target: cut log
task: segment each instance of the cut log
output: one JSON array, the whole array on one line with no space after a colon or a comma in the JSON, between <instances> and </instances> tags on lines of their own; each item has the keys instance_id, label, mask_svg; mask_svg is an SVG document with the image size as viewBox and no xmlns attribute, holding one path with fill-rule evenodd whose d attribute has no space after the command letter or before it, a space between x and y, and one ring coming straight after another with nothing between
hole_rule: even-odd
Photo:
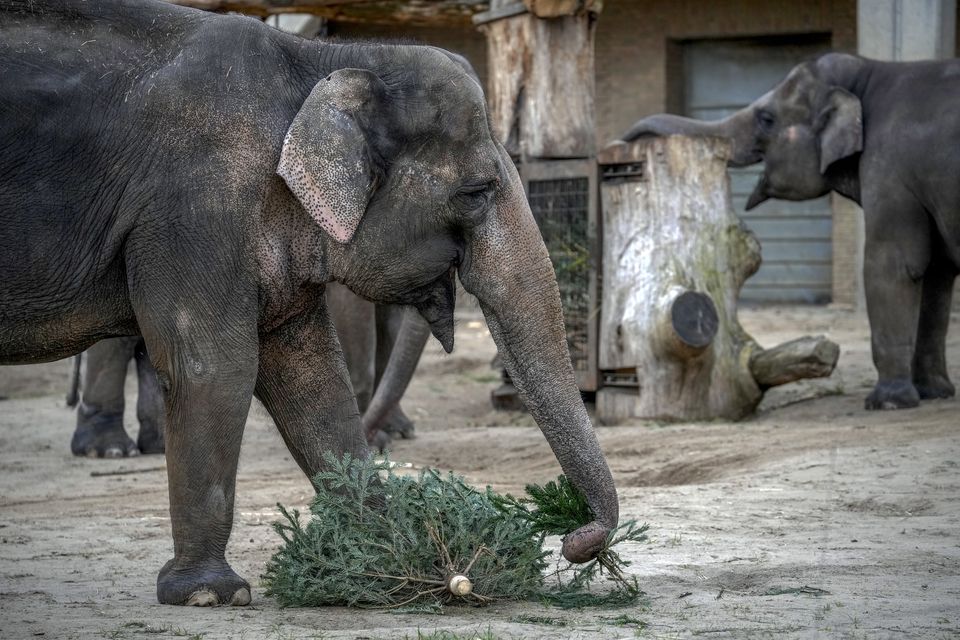
<instances>
[{"instance_id":1,"label":"cut log","mask_svg":"<svg viewBox=\"0 0 960 640\"><path fill-rule=\"evenodd\" d=\"M621 387L598 390L597 418L608 424L635 417L662 420L740 419L753 413L767 387L801 378L829 375L836 362L837 346L823 338L800 340L764 352L739 324L736 305L743 284L760 266L760 245L732 210L726 166L730 144L720 139L674 136L667 138L648 138L602 151L598 158L605 176L601 186L604 258L599 365L616 379L625 381L624 371L636 370L636 388Z\"/></svg>"},{"instance_id":2,"label":"cut log","mask_svg":"<svg viewBox=\"0 0 960 640\"><path fill-rule=\"evenodd\" d=\"M804 336L769 349L755 352L750 359L749 368L758 385L763 390L801 379L825 377L829 376L835 368L839 355L839 348L837 344L830 341L823 336Z\"/></svg>"}]
</instances>

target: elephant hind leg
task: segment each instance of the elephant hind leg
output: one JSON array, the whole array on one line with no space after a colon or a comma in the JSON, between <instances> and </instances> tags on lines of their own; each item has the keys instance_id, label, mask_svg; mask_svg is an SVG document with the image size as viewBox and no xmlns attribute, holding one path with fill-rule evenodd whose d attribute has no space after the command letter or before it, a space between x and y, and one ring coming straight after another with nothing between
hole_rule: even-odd
<instances>
[{"instance_id":1,"label":"elephant hind leg","mask_svg":"<svg viewBox=\"0 0 960 640\"><path fill-rule=\"evenodd\" d=\"M955 388L948 376L945 353L946 337L949 325L953 288L957 270L947 257L941 238L937 237L934 241L933 259L924 276L916 346L913 361L913 383L922 399L948 398L955 396Z\"/></svg>"},{"instance_id":2,"label":"elephant hind leg","mask_svg":"<svg viewBox=\"0 0 960 640\"><path fill-rule=\"evenodd\" d=\"M139 449L127 434L123 426L124 404L124 383L128 364L133 354L133 349L138 339L125 337L99 341L85 352L86 365L81 388L81 397L77 411L77 423L71 442L71 451L78 456L113 458L138 455Z\"/></svg>"}]
</instances>

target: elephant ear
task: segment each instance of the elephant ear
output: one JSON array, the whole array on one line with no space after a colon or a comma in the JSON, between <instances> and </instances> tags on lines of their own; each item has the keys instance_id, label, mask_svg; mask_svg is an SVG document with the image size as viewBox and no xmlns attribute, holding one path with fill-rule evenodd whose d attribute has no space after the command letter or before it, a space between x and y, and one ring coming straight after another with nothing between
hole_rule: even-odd
<instances>
[{"instance_id":1,"label":"elephant ear","mask_svg":"<svg viewBox=\"0 0 960 640\"><path fill-rule=\"evenodd\" d=\"M818 127L820 142L820 170L822 175L832 163L862 150L863 134L861 103L857 97L842 88L833 88L828 92L827 103L818 116Z\"/></svg>"},{"instance_id":2,"label":"elephant ear","mask_svg":"<svg viewBox=\"0 0 960 640\"><path fill-rule=\"evenodd\" d=\"M340 243L349 242L357 228L375 188L377 171L365 129L372 120L371 116L382 103L386 88L380 79L370 71L358 69L343 69L334 72L315 86L290 125L285 138L277 171L303 207L324 230Z\"/></svg>"}]
</instances>

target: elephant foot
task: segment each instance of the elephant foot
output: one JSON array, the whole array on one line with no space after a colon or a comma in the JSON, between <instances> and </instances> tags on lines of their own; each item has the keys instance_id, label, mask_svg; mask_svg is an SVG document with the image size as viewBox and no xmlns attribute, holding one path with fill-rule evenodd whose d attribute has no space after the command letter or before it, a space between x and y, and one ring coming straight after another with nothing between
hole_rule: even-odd
<instances>
[{"instance_id":1,"label":"elephant foot","mask_svg":"<svg viewBox=\"0 0 960 640\"><path fill-rule=\"evenodd\" d=\"M936 374L932 374L920 377L914 380L914 384L921 399L939 399L950 398L955 396L956 391L954 386L946 375Z\"/></svg>"},{"instance_id":2,"label":"elephant foot","mask_svg":"<svg viewBox=\"0 0 960 640\"><path fill-rule=\"evenodd\" d=\"M372 449L381 454L385 452L389 449L389 445L392 443L392 439L390 435L382 430L378 430L368 437L368 446Z\"/></svg>"},{"instance_id":3,"label":"elephant foot","mask_svg":"<svg viewBox=\"0 0 960 640\"><path fill-rule=\"evenodd\" d=\"M165 445L163 432L154 422L145 422L141 421L137 442L137 446L141 454L161 454L165 453Z\"/></svg>"},{"instance_id":4,"label":"elephant foot","mask_svg":"<svg viewBox=\"0 0 960 640\"><path fill-rule=\"evenodd\" d=\"M122 426L122 414L111 414L100 412L81 403L78 412L77 426L71 441L71 450L74 455L81 456L104 458L118 458L138 455L140 451L135 443L129 437Z\"/></svg>"},{"instance_id":5,"label":"elephant foot","mask_svg":"<svg viewBox=\"0 0 960 640\"><path fill-rule=\"evenodd\" d=\"M233 571L225 561L201 563L180 567L173 558L160 571L157 582L157 597L161 604L192 606L218 606L222 605L245 606L251 602L251 589L249 583Z\"/></svg>"},{"instance_id":6,"label":"elephant foot","mask_svg":"<svg viewBox=\"0 0 960 640\"><path fill-rule=\"evenodd\" d=\"M398 436L403 439L410 439L415 438L415 425L398 406L389 416L382 430L391 436Z\"/></svg>"},{"instance_id":7,"label":"elephant foot","mask_svg":"<svg viewBox=\"0 0 960 640\"><path fill-rule=\"evenodd\" d=\"M865 410L887 410L912 408L918 406L920 401L920 396L916 387L908 380L879 381L865 402Z\"/></svg>"}]
</instances>

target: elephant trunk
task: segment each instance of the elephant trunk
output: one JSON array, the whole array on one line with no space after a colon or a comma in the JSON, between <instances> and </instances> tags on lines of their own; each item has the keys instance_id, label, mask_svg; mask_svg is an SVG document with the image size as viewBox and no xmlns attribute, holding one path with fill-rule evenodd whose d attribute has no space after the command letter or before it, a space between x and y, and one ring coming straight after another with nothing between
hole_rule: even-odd
<instances>
[{"instance_id":1,"label":"elephant trunk","mask_svg":"<svg viewBox=\"0 0 960 640\"><path fill-rule=\"evenodd\" d=\"M506 157L503 163L510 180L505 180L497 197L497 212L474 230L460 274L463 286L477 297L504 364L532 416L540 427L566 475L585 495L595 520L567 536L563 546L563 556L573 562L586 562L600 551L609 532L618 523L618 500L611 473L602 452L577 387L567 345L558 287L551 262L512 163Z\"/></svg>"},{"instance_id":2,"label":"elephant trunk","mask_svg":"<svg viewBox=\"0 0 960 640\"><path fill-rule=\"evenodd\" d=\"M691 136L711 136L729 139L733 145L732 154L728 162L732 166L739 167L754 164L762 160L761 150L757 146L755 139L755 108L751 105L721 120L713 121L705 121L669 114L659 114L646 117L636 122L621 137L621 141L628 142L644 136L686 135Z\"/></svg>"},{"instance_id":3,"label":"elephant trunk","mask_svg":"<svg viewBox=\"0 0 960 640\"><path fill-rule=\"evenodd\" d=\"M369 443L384 423L403 396L417 366L427 340L431 334L430 325L411 307L404 311L403 320L384 372L368 407L363 416L363 429Z\"/></svg>"}]
</instances>

